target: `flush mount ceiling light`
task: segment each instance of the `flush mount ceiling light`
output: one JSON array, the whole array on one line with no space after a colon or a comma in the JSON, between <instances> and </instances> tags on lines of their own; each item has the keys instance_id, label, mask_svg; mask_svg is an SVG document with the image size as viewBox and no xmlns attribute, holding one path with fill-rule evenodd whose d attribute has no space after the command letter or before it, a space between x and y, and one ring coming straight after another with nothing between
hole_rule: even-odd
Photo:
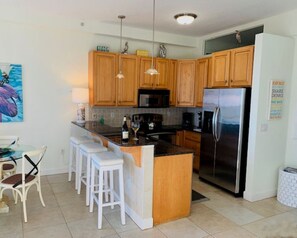
<instances>
[{"instance_id":1,"label":"flush mount ceiling light","mask_svg":"<svg viewBox=\"0 0 297 238\"><path fill-rule=\"evenodd\" d=\"M124 15L120 15L117 17L121 20L120 35L120 55L122 52L122 20L126 18L125 17ZM121 79L125 78L124 77L124 76L122 72L122 66L121 55L119 58L119 72L116 76L116 78Z\"/></svg>"},{"instance_id":2,"label":"flush mount ceiling light","mask_svg":"<svg viewBox=\"0 0 297 238\"><path fill-rule=\"evenodd\" d=\"M193 13L180 13L182 14L178 14L173 17L176 19L179 24L186 25L191 24L194 20L195 19L197 18L197 15Z\"/></svg>"},{"instance_id":3,"label":"flush mount ceiling light","mask_svg":"<svg viewBox=\"0 0 297 238\"><path fill-rule=\"evenodd\" d=\"M145 74L154 75L155 75L159 74L157 70L154 67L153 59L154 57L154 35L155 19L155 0L153 0L153 23L152 28L153 32L152 43L152 53L151 68L146 71Z\"/></svg>"}]
</instances>

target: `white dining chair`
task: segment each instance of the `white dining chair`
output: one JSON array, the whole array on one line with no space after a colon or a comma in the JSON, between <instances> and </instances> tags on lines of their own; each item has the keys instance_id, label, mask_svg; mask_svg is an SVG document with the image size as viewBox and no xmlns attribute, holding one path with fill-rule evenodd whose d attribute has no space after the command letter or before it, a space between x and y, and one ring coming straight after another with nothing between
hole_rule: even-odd
<instances>
[{"instance_id":1,"label":"white dining chair","mask_svg":"<svg viewBox=\"0 0 297 238\"><path fill-rule=\"evenodd\" d=\"M26 199L27 200L28 191L32 185L36 185L40 200L43 207L45 207L41 191L40 174L40 166L45 153L47 147L43 146L42 148L37 150L22 153L22 169L21 173L17 173L9 176L5 178L0 181L0 201L2 198L4 190L11 189L16 195L16 204L17 200L18 195L19 195L23 204L23 208L24 222L27 222Z\"/></svg>"},{"instance_id":2,"label":"white dining chair","mask_svg":"<svg viewBox=\"0 0 297 238\"><path fill-rule=\"evenodd\" d=\"M1 178L6 177L15 173L17 167L15 162L11 161L7 161L3 162L0 162L0 179L3 179ZM17 145L19 141L19 137L17 136L0 136L0 148L8 148L13 145Z\"/></svg>"}]
</instances>

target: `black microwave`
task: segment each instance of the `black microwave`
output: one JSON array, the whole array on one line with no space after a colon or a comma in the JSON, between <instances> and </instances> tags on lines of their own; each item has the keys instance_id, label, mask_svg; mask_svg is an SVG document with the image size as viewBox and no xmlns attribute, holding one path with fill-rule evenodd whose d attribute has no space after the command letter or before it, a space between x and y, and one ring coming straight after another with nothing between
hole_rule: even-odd
<instances>
[{"instance_id":1,"label":"black microwave","mask_svg":"<svg viewBox=\"0 0 297 238\"><path fill-rule=\"evenodd\" d=\"M164 108L169 107L170 90L150 89L139 89L138 92L138 107L143 108Z\"/></svg>"}]
</instances>

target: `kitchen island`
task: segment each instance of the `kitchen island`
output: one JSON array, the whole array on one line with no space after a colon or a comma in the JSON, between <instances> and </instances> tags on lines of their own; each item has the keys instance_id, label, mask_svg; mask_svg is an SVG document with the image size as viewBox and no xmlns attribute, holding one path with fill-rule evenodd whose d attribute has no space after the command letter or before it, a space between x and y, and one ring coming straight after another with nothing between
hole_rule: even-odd
<instances>
[{"instance_id":1,"label":"kitchen island","mask_svg":"<svg viewBox=\"0 0 297 238\"><path fill-rule=\"evenodd\" d=\"M108 148L124 159L124 180L125 194L126 212L141 229L151 228L154 224L158 224L188 216L190 212L191 198L193 151L189 149L173 145L169 143L159 140L158 141L140 136L138 142L130 139L128 143L121 142L121 128L112 127L95 122L87 122L83 124L72 123L72 135L79 135L91 133L95 138L99 137Z\"/></svg>"}]
</instances>

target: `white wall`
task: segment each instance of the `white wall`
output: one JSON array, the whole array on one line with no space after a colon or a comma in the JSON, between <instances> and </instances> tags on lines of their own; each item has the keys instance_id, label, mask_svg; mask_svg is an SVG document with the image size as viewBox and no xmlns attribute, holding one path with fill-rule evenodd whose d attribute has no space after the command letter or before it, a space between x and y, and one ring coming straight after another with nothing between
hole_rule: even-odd
<instances>
[{"instance_id":1,"label":"white wall","mask_svg":"<svg viewBox=\"0 0 297 238\"><path fill-rule=\"evenodd\" d=\"M274 196L276 195L278 176L278 169L284 165L285 160L288 123L289 100L290 96L292 66L293 58L294 40L291 38L268 34L258 34L256 38L255 48L253 78L253 84L251 102L250 124L249 131L246 184L246 189L244 193L244 198L250 201L253 201ZM281 80L285 82L285 89L282 115L282 119L272 120L268 120L270 97L270 88L271 80Z\"/></svg>"},{"instance_id":2,"label":"white wall","mask_svg":"<svg viewBox=\"0 0 297 238\"><path fill-rule=\"evenodd\" d=\"M19 135L21 139L21 143L39 146L44 144L48 146L43 171L48 174L53 173L65 172L67 167L68 149L68 144L71 128L70 122L75 119L76 107L71 101L71 88L78 86L88 87L88 52L96 48L97 45L105 44L110 46L111 51L119 51L119 39L115 37L101 36L83 31L42 26L9 22L0 20L1 37L0 38L0 62L4 62L21 64L23 68L23 92L24 114L24 122L14 123L0 123L0 135ZM169 57L178 58L192 58L197 56L199 51L192 48L171 45L167 47ZM138 48L151 50L151 43L142 41L129 40L130 49L129 52L134 53Z\"/></svg>"}]
</instances>

